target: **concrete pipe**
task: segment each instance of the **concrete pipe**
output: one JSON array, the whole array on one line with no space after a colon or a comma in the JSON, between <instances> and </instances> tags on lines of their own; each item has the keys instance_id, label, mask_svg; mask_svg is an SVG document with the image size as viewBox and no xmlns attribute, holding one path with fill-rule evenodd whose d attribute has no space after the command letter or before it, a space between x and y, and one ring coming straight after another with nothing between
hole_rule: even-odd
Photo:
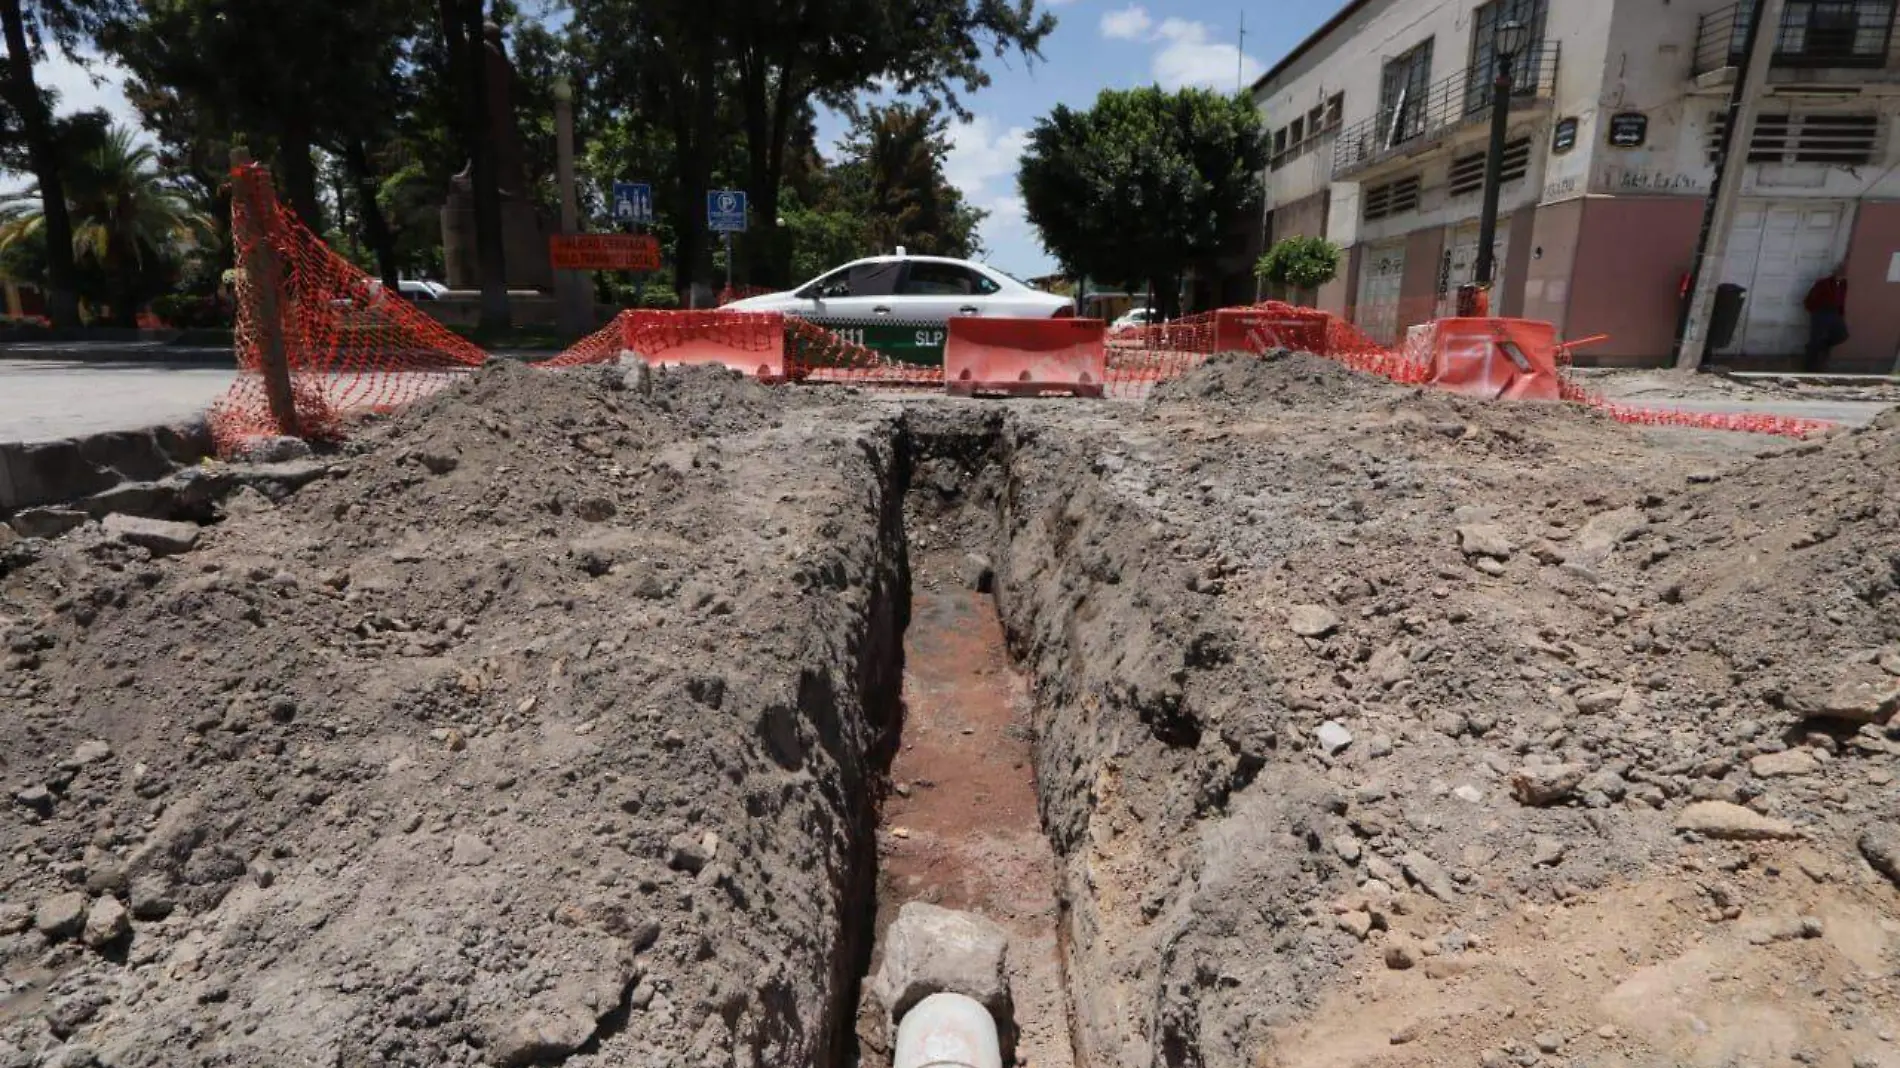
<instances>
[{"instance_id":1,"label":"concrete pipe","mask_svg":"<svg viewBox=\"0 0 1900 1068\"><path fill-rule=\"evenodd\" d=\"M960 994L938 993L925 998L908 1011L899 1023L895 1045L894 1068L1003 1068L996 1022L979 1002Z\"/></svg>"}]
</instances>

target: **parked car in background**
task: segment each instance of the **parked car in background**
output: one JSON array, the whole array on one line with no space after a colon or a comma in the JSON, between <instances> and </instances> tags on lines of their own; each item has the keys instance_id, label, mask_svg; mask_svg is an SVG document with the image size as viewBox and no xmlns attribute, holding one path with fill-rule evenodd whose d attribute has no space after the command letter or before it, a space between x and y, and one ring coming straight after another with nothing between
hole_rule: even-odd
<instances>
[{"instance_id":1,"label":"parked car in background","mask_svg":"<svg viewBox=\"0 0 1900 1068\"><path fill-rule=\"evenodd\" d=\"M901 247L895 255L866 258L848 263L790 291L750 297L724 306L729 311L777 312L822 323L887 319L903 322L944 323L958 316L1049 318L1069 315L1073 304L1069 298L1037 290L986 264L944 257L910 256Z\"/></svg>"},{"instance_id":2,"label":"parked car in background","mask_svg":"<svg viewBox=\"0 0 1900 1068\"><path fill-rule=\"evenodd\" d=\"M402 279L399 283L401 298L414 302L419 301L433 301L443 299L450 290L440 283L426 280Z\"/></svg>"},{"instance_id":3,"label":"parked car in background","mask_svg":"<svg viewBox=\"0 0 1900 1068\"><path fill-rule=\"evenodd\" d=\"M1139 327L1152 325L1157 322L1158 318L1152 309L1147 307L1135 307L1114 321L1109 328L1113 332L1120 332Z\"/></svg>"}]
</instances>

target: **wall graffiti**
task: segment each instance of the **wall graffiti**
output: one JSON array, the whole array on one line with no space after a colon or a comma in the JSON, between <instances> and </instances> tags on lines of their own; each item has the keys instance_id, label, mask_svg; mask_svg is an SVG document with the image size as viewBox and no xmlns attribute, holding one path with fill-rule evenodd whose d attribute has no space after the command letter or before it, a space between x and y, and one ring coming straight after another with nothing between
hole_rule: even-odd
<instances>
[{"instance_id":1,"label":"wall graffiti","mask_svg":"<svg viewBox=\"0 0 1900 1068\"><path fill-rule=\"evenodd\" d=\"M1707 180L1698 175L1675 171L1643 169L1608 166L1600 172L1599 187L1613 191L1674 192L1701 191L1707 189Z\"/></svg>"},{"instance_id":2,"label":"wall graffiti","mask_svg":"<svg viewBox=\"0 0 1900 1068\"><path fill-rule=\"evenodd\" d=\"M1576 174L1546 183L1542 191L1542 200L1548 201L1571 196L1581 192L1581 180Z\"/></svg>"}]
</instances>

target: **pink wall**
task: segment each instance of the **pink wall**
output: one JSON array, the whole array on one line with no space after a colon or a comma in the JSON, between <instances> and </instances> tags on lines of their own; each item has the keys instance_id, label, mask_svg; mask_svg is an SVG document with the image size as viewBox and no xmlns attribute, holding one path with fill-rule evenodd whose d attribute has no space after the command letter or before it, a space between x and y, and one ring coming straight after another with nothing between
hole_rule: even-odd
<instances>
[{"instance_id":1,"label":"pink wall","mask_svg":"<svg viewBox=\"0 0 1900 1068\"><path fill-rule=\"evenodd\" d=\"M1851 338L1833 352L1830 370L1886 372L1895 366L1896 349L1900 347L1900 284L1887 281L1891 260L1900 250L1900 202L1865 201L1859 205L1849 247L1847 262L1849 293L1847 317Z\"/></svg>"},{"instance_id":2,"label":"pink wall","mask_svg":"<svg viewBox=\"0 0 1900 1068\"><path fill-rule=\"evenodd\" d=\"M1504 271L1497 288L1497 314L1509 317L1522 317L1524 302L1524 285L1527 278L1533 244L1534 219L1537 211L1536 206L1526 205L1512 214L1509 220L1509 243L1504 252Z\"/></svg>"},{"instance_id":3,"label":"pink wall","mask_svg":"<svg viewBox=\"0 0 1900 1068\"><path fill-rule=\"evenodd\" d=\"M1409 326L1428 321L1436 316L1437 286L1443 252L1444 230L1440 227L1430 227L1407 234L1398 319L1398 327L1401 338Z\"/></svg>"},{"instance_id":4,"label":"pink wall","mask_svg":"<svg viewBox=\"0 0 1900 1068\"><path fill-rule=\"evenodd\" d=\"M1569 284L1575 262L1584 202L1581 198L1536 208L1533 222L1525 228L1530 236L1530 247L1521 261L1525 264L1520 317L1548 321L1566 338L1566 321L1570 299Z\"/></svg>"},{"instance_id":5,"label":"pink wall","mask_svg":"<svg viewBox=\"0 0 1900 1068\"><path fill-rule=\"evenodd\" d=\"M1678 313L1680 278L1688 268L1701 222L1702 200L1691 197L1594 197L1585 199L1575 259L1568 286L1568 311L1563 321L1564 336L1572 339L1607 333L1610 339L1579 351L1579 362L1657 366L1670 358Z\"/></svg>"}]
</instances>

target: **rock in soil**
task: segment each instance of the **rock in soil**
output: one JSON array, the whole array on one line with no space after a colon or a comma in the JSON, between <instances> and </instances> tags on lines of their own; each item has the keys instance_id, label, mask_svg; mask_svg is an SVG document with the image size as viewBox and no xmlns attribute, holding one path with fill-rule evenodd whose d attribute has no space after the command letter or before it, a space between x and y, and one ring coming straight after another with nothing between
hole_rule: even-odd
<instances>
[{"instance_id":1,"label":"rock in soil","mask_svg":"<svg viewBox=\"0 0 1900 1068\"><path fill-rule=\"evenodd\" d=\"M985 917L917 902L906 902L885 935L883 959L871 989L891 1021L898 1021L915 1003L935 993L956 993L980 1002L1004 1025L1011 1019L1011 1001L1007 969L1008 935L1000 926Z\"/></svg>"}]
</instances>

